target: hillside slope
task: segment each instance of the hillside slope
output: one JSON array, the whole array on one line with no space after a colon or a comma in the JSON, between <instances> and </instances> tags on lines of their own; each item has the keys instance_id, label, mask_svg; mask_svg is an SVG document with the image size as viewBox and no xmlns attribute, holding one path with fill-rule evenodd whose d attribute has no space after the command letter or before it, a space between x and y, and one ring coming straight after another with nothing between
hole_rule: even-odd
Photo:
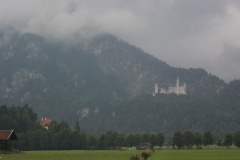
<instances>
[{"instance_id":1,"label":"hillside slope","mask_svg":"<svg viewBox=\"0 0 240 160\"><path fill-rule=\"evenodd\" d=\"M156 130L159 123L170 124L165 127L157 128L163 130L168 130L180 128L194 128L193 126L198 124L194 123L185 127L180 126L172 122L157 118L162 114L171 118L167 111L169 107L175 111L174 104L178 104L190 106L195 102L192 97L206 94L219 95L226 86L225 82L217 77L208 73L203 69L193 69L175 68L135 47L111 35L99 35L95 37L71 43L49 41L37 35L29 34L20 35L16 33L6 41L1 33L0 58L0 103L7 104L21 105L26 103L36 111L40 117L48 117L58 120L65 120L70 124L80 121L82 128L87 131L93 130L97 132L112 129L116 130L133 131ZM164 88L175 85L178 76L181 84L186 83L187 87L187 96L183 96L184 102L180 104L178 101L180 96L175 99L168 98L175 95L159 95L155 97L167 96L169 103L165 105L166 112L155 108L157 104L148 102L148 97L152 98L155 83ZM149 115L155 123L151 123L152 127L139 125L144 124L141 118L143 115L136 116L135 113L145 113L144 109L148 108L152 111ZM192 112L195 114L200 110L197 104ZM138 107L138 102L141 102L142 107ZM192 116L186 113L185 117ZM146 95L139 100L142 95ZM155 103L161 103L161 100ZM133 126L137 126L135 130ZM178 127L173 127L174 124Z\"/></svg>"}]
</instances>

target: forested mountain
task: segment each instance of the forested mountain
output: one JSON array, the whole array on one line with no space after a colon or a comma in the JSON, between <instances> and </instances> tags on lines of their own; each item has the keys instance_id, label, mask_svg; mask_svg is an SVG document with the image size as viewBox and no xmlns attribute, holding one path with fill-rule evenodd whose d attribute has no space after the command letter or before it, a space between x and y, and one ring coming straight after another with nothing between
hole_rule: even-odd
<instances>
[{"instance_id":1,"label":"forested mountain","mask_svg":"<svg viewBox=\"0 0 240 160\"><path fill-rule=\"evenodd\" d=\"M32 34L25 34L21 35L16 33L10 36L1 33L0 46L0 103L10 105L20 105L27 104L37 112L40 117L47 117L58 120L66 120L71 126L78 120L83 130L87 131L102 132L108 130L112 130L129 132L142 131L171 131L177 129L195 129L234 130L237 126L239 129L239 119L236 115L240 113L239 109L240 105L239 98L239 81L234 81L229 84L215 76L208 73L203 69L189 69L172 67L138 48L127 43L111 35L104 34L90 38L72 42L52 41L45 39L40 36ZM181 84L186 83L187 87L187 95L170 95L158 94L153 97L152 95L155 83L164 88L175 85L178 76Z\"/></svg>"}]
</instances>

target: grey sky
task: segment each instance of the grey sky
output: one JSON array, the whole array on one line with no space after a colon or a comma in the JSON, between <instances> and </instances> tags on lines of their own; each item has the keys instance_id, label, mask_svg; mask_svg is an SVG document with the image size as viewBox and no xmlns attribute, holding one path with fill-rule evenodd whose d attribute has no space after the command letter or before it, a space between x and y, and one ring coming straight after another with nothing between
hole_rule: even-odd
<instances>
[{"instance_id":1,"label":"grey sky","mask_svg":"<svg viewBox=\"0 0 240 160\"><path fill-rule=\"evenodd\" d=\"M106 32L113 34L124 40L141 48L151 54L173 66L188 68L204 68L209 72L227 81L240 78L240 0L130 0L34 0L0 0L0 30L6 31L6 28L22 32L30 32L37 33L52 39L73 39L79 37L93 35L97 33Z\"/></svg>"}]
</instances>

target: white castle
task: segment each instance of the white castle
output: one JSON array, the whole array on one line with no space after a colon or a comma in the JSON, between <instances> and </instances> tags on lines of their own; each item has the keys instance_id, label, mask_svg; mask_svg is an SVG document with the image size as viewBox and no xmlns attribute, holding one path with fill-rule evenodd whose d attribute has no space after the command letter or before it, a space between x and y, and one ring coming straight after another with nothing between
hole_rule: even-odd
<instances>
[{"instance_id":1,"label":"white castle","mask_svg":"<svg viewBox=\"0 0 240 160\"><path fill-rule=\"evenodd\" d=\"M157 93L168 94L174 93L178 95L180 94L184 94L184 95L188 94L186 92L186 86L185 82L182 86L179 86L179 78L177 78L176 83L176 87L168 87L168 90L161 88L160 93L159 91L158 84L155 84L153 96L155 96Z\"/></svg>"}]
</instances>

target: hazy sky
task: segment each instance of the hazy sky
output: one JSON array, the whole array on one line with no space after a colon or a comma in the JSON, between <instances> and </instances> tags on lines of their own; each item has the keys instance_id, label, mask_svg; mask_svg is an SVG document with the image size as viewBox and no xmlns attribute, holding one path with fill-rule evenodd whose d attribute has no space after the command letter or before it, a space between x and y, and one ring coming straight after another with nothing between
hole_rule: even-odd
<instances>
[{"instance_id":1,"label":"hazy sky","mask_svg":"<svg viewBox=\"0 0 240 160\"><path fill-rule=\"evenodd\" d=\"M0 31L15 30L23 33L28 32L37 33L52 39L64 39L68 40L78 37L93 35L97 33L106 32L113 34L126 41L140 48L173 66L188 68L204 68L210 73L214 74L227 81L240 78L240 0L0 0Z\"/></svg>"}]
</instances>

